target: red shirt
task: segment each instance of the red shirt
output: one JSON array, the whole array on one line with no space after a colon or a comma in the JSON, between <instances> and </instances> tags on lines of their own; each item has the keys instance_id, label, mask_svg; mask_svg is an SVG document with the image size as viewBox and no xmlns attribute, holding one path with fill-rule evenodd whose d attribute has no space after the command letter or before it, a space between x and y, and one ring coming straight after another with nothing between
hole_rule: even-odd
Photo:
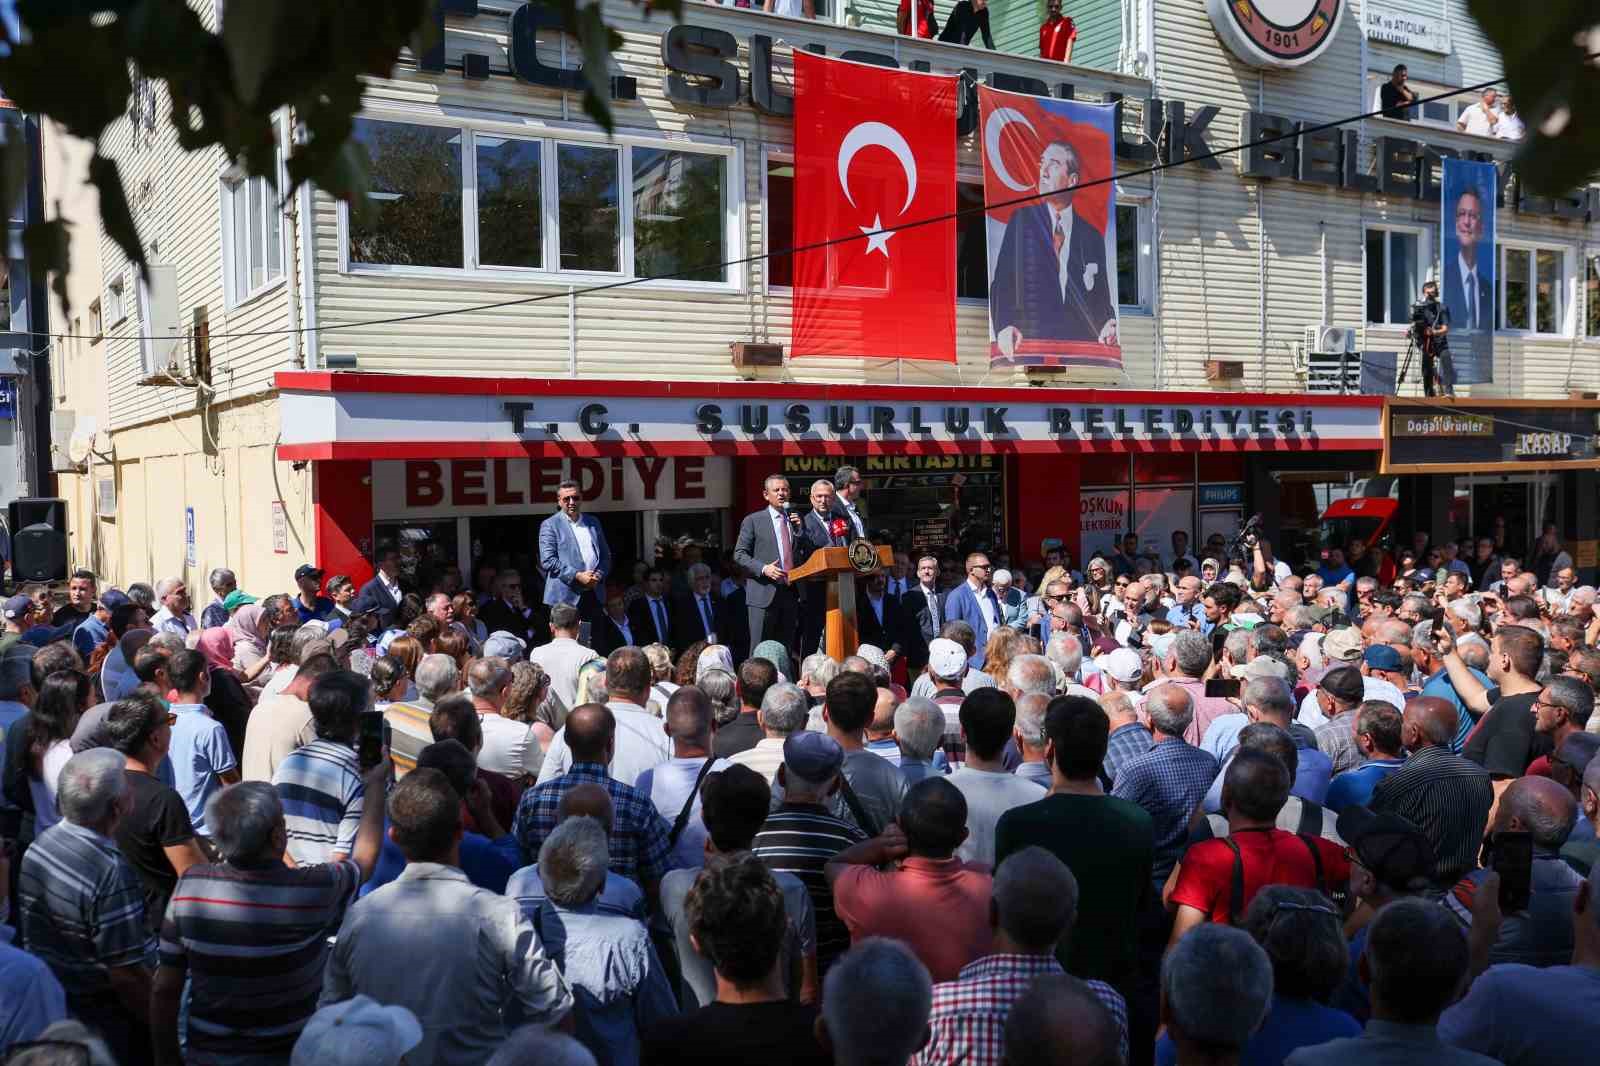
<instances>
[{"instance_id":1,"label":"red shirt","mask_svg":"<svg viewBox=\"0 0 1600 1066\"><path fill-rule=\"evenodd\" d=\"M992 879L985 866L954 859L938 860L912 856L903 860L900 869L886 872L865 866L851 866L833 883L834 907L857 943L865 937L885 936L903 941L927 968L934 982L956 980L963 966L991 952L992 932L989 921L989 903L992 893Z\"/></svg>"},{"instance_id":2,"label":"red shirt","mask_svg":"<svg viewBox=\"0 0 1600 1066\"><path fill-rule=\"evenodd\" d=\"M1071 17L1062 17L1055 20L1048 20L1041 25L1039 41L1039 55L1043 58L1058 61L1065 61L1070 43L1076 39L1076 29Z\"/></svg>"},{"instance_id":3,"label":"red shirt","mask_svg":"<svg viewBox=\"0 0 1600 1066\"><path fill-rule=\"evenodd\" d=\"M1240 919L1257 892L1268 885L1280 884L1313 889L1319 888L1314 861L1304 839L1283 830L1244 830L1232 837L1240 852L1243 870L1243 902L1236 919ZM1178 879L1170 899L1174 905L1186 905L1205 912L1214 923L1227 924L1232 890L1233 853L1224 839L1210 839L1192 845L1183 856ZM1323 891L1349 880L1350 869L1342 848L1321 837L1308 838L1322 856Z\"/></svg>"},{"instance_id":4,"label":"red shirt","mask_svg":"<svg viewBox=\"0 0 1600 1066\"><path fill-rule=\"evenodd\" d=\"M916 24L914 31L910 24L912 0L899 0L897 15L897 26L900 33L930 40L936 36L935 11L933 0L915 0L916 14Z\"/></svg>"}]
</instances>

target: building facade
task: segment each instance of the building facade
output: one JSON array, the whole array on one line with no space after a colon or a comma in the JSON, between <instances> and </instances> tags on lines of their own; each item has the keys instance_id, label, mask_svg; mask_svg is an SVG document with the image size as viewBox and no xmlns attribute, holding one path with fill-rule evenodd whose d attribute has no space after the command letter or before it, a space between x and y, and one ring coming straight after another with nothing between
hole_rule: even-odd
<instances>
[{"instance_id":1,"label":"building facade","mask_svg":"<svg viewBox=\"0 0 1600 1066\"><path fill-rule=\"evenodd\" d=\"M1031 561L1049 536L1083 556L1127 528L1163 549L1171 529L1227 532L1258 510L1284 546L1311 551L1319 512L1334 498L1387 486L1389 429L1383 399L1307 391L1327 329L1345 328L1359 358L1404 352L1408 307L1439 256L1438 158L1455 153L1507 161L1515 144L1457 132L1454 119L1475 94L1438 102L1410 119L1369 118L1316 130L1366 112L1396 62L1440 92L1497 77L1498 63L1461 3L1318 1L1331 14L1291 67L1251 66L1211 5L1067 0L1081 33L1070 65L1034 58L1038 17L1026 4L995 14L998 51L895 36L892 4L857 1L801 21L742 8L689 4L680 27L625 6L607 12L624 37L611 68L615 130L606 134L581 111L575 47L520 3L479 0L475 12L447 16L442 63L408 63L370 86L356 134L374 162L372 211L361 216L310 188L280 201L271 187L131 120L115 146L152 259L172 268L176 298L145 300L183 333L182 343L151 345L137 276L111 243L101 241L105 343L82 357L104 389L103 459L61 483L76 509L72 555L124 580L233 565L246 589L284 587L299 561L360 574L378 545L394 542L418 565L529 562L536 520L553 511L554 482L575 475L623 557L649 558L660 538L724 545L768 472L785 471L798 486L848 460L865 469L869 519L904 542L988 546ZM792 300L787 256L794 211L791 61L794 49L953 73L1002 88L1121 102L1117 194L1122 368L1050 372L990 368L983 215L965 215L958 227L958 361L798 358L788 353ZM1501 271L1491 382L1461 389L1473 400L1515 400L1536 412L1600 381L1595 202L1527 198L1507 171L1498 215ZM1396 488L1416 524L1507 516L1527 544L1547 519L1572 532L1594 526L1593 436L1576 434L1571 456L1501 454L1506 470L1405 463ZM970 131L959 139L960 208L982 204L980 151ZM736 365L733 344L785 346L779 366ZM1243 153L1208 153L1298 128L1299 136Z\"/></svg>"}]
</instances>

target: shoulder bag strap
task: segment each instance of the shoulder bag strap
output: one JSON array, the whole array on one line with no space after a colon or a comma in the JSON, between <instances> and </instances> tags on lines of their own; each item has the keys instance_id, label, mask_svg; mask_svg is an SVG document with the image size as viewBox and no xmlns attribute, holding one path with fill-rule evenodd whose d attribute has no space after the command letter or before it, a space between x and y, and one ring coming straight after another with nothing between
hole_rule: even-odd
<instances>
[{"instance_id":1,"label":"shoulder bag strap","mask_svg":"<svg viewBox=\"0 0 1600 1066\"><path fill-rule=\"evenodd\" d=\"M1329 895L1329 891L1326 881L1323 860L1315 837L1303 832L1296 834L1310 852L1315 870L1317 890L1325 895Z\"/></svg>"},{"instance_id":2,"label":"shoulder bag strap","mask_svg":"<svg viewBox=\"0 0 1600 1066\"><path fill-rule=\"evenodd\" d=\"M695 800L705 778L716 760L716 755L707 757L701 767L690 792L674 821L669 834L669 848L675 847L678 840L687 826Z\"/></svg>"},{"instance_id":3,"label":"shoulder bag strap","mask_svg":"<svg viewBox=\"0 0 1600 1066\"><path fill-rule=\"evenodd\" d=\"M1317 837L1321 835L1324 821L1323 807L1315 802L1307 799L1302 799L1301 811L1296 832L1301 835L1307 835Z\"/></svg>"},{"instance_id":4,"label":"shoulder bag strap","mask_svg":"<svg viewBox=\"0 0 1600 1066\"><path fill-rule=\"evenodd\" d=\"M1236 842L1230 836L1220 838L1232 854L1232 862L1230 892L1228 911L1228 926L1236 925L1238 918L1244 909L1244 884L1242 854Z\"/></svg>"},{"instance_id":5,"label":"shoulder bag strap","mask_svg":"<svg viewBox=\"0 0 1600 1066\"><path fill-rule=\"evenodd\" d=\"M841 770L840 775L841 790L843 798L860 828L867 834L869 838L879 836L880 829L866 810Z\"/></svg>"}]
</instances>

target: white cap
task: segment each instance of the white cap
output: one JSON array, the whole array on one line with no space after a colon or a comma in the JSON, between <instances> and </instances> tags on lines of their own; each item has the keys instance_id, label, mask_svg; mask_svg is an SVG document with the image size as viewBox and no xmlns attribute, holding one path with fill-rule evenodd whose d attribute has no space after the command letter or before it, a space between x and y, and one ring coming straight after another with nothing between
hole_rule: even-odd
<instances>
[{"instance_id":1,"label":"white cap","mask_svg":"<svg viewBox=\"0 0 1600 1066\"><path fill-rule=\"evenodd\" d=\"M885 651L879 646L871 644L861 644L856 651L857 656L867 661L876 668L886 670L890 669Z\"/></svg>"},{"instance_id":2,"label":"white cap","mask_svg":"<svg viewBox=\"0 0 1600 1066\"><path fill-rule=\"evenodd\" d=\"M968 657L963 647L954 641L947 638L936 638L929 642L929 666L934 676L948 679L961 677L966 669Z\"/></svg>"},{"instance_id":3,"label":"white cap","mask_svg":"<svg viewBox=\"0 0 1600 1066\"><path fill-rule=\"evenodd\" d=\"M422 1042L423 1030L414 1014L403 1006L385 1006L363 994L351 999L320 1008L308 1020L293 1048L290 1066L398 1066L404 1056Z\"/></svg>"},{"instance_id":4,"label":"white cap","mask_svg":"<svg viewBox=\"0 0 1600 1066\"><path fill-rule=\"evenodd\" d=\"M1118 648L1100 657L1097 661L1100 670L1116 681L1125 684L1131 684L1137 682L1143 674L1143 663L1138 653L1128 648Z\"/></svg>"},{"instance_id":5,"label":"white cap","mask_svg":"<svg viewBox=\"0 0 1600 1066\"><path fill-rule=\"evenodd\" d=\"M513 661L521 660L527 645L523 639L507 631L497 630L489 635L482 644L484 657L498 657Z\"/></svg>"}]
</instances>

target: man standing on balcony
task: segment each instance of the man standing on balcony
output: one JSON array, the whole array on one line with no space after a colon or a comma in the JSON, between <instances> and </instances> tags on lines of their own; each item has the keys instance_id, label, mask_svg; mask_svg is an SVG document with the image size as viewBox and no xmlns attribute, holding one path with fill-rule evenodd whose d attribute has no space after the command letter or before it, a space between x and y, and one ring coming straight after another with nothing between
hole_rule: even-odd
<instances>
[{"instance_id":1,"label":"man standing on balcony","mask_svg":"<svg viewBox=\"0 0 1600 1066\"><path fill-rule=\"evenodd\" d=\"M904 35L913 36L925 39L932 39L939 35L939 26L934 6L933 0L899 0L897 19L898 32Z\"/></svg>"},{"instance_id":2,"label":"man standing on balcony","mask_svg":"<svg viewBox=\"0 0 1600 1066\"><path fill-rule=\"evenodd\" d=\"M793 18L813 19L815 16L813 0L765 0L763 10L767 12ZM745 6L747 5L736 3L732 6Z\"/></svg>"},{"instance_id":3,"label":"man standing on balcony","mask_svg":"<svg viewBox=\"0 0 1600 1066\"><path fill-rule=\"evenodd\" d=\"M954 6L939 37L941 41L966 45L981 32L985 47L993 51L995 47L991 33L987 0L959 0Z\"/></svg>"},{"instance_id":4,"label":"man standing on balcony","mask_svg":"<svg viewBox=\"0 0 1600 1066\"><path fill-rule=\"evenodd\" d=\"M1062 15L1062 0L1049 0L1047 7L1047 18L1040 28L1040 57L1061 62L1069 62L1077 34L1075 25L1071 19Z\"/></svg>"}]
</instances>

